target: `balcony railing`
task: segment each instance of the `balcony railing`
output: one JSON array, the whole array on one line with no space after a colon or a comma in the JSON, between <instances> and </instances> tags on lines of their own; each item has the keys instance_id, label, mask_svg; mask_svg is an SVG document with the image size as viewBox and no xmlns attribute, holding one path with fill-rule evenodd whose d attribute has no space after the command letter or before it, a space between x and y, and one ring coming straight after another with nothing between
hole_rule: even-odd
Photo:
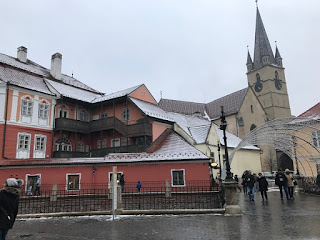
<instances>
[{"instance_id":1,"label":"balcony railing","mask_svg":"<svg viewBox=\"0 0 320 240\"><path fill-rule=\"evenodd\" d=\"M139 145L134 145L115 147L91 150L90 152L76 152L60 151L56 151L53 153L53 157L56 158L67 158L84 157L82 158L89 157L103 157L108 154L111 153L131 153L144 152L150 146L148 145L143 144Z\"/></svg>"},{"instance_id":2,"label":"balcony railing","mask_svg":"<svg viewBox=\"0 0 320 240\"><path fill-rule=\"evenodd\" d=\"M65 118L57 118L55 124L55 130L57 131L61 130L75 132L87 133L114 129L124 136L132 137L145 135L152 136L152 125L147 122L142 122L135 124L127 125L118 119L114 117L110 117L96 120L89 122L85 122L77 120Z\"/></svg>"}]
</instances>

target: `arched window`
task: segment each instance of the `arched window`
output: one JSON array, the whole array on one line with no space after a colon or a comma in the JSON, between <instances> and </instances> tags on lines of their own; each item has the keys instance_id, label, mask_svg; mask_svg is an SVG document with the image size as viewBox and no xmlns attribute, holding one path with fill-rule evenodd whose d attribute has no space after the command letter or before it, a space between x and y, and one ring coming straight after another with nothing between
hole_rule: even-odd
<instances>
[{"instance_id":1,"label":"arched window","mask_svg":"<svg viewBox=\"0 0 320 240\"><path fill-rule=\"evenodd\" d=\"M276 80L279 79L279 76L277 71L275 71L275 78Z\"/></svg>"},{"instance_id":2,"label":"arched window","mask_svg":"<svg viewBox=\"0 0 320 240\"><path fill-rule=\"evenodd\" d=\"M259 82L260 80L260 76L257 72L256 77L256 81Z\"/></svg>"},{"instance_id":3,"label":"arched window","mask_svg":"<svg viewBox=\"0 0 320 240\"><path fill-rule=\"evenodd\" d=\"M72 146L70 140L69 140L66 138L60 138L58 139L57 139L55 143L56 151L72 151Z\"/></svg>"},{"instance_id":4,"label":"arched window","mask_svg":"<svg viewBox=\"0 0 320 240\"><path fill-rule=\"evenodd\" d=\"M255 123L254 125L253 123L250 128L250 131L254 130L256 127Z\"/></svg>"},{"instance_id":5,"label":"arched window","mask_svg":"<svg viewBox=\"0 0 320 240\"><path fill-rule=\"evenodd\" d=\"M33 108L33 100L30 96L26 95L28 96L24 96L21 101L21 115L24 116L32 116Z\"/></svg>"}]
</instances>

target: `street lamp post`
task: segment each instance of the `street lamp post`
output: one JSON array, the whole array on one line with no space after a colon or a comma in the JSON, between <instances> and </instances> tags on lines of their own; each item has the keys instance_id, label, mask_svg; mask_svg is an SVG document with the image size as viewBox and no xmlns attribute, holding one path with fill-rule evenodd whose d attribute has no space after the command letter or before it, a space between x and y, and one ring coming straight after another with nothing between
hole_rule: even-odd
<instances>
[{"instance_id":1,"label":"street lamp post","mask_svg":"<svg viewBox=\"0 0 320 240\"><path fill-rule=\"evenodd\" d=\"M227 142L226 131L227 123L225 119L224 111L223 110L223 106L221 106L221 121L220 130L224 131L223 132L223 136L225 149L226 169L226 180L229 181L233 180L230 169L229 157L228 156Z\"/></svg>"},{"instance_id":2,"label":"street lamp post","mask_svg":"<svg viewBox=\"0 0 320 240\"><path fill-rule=\"evenodd\" d=\"M222 170L221 165L220 147L220 142L218 141L217 145L218 149L218 153L219 165L219 175L221 179Z\"/></svg>"}]
</instances>

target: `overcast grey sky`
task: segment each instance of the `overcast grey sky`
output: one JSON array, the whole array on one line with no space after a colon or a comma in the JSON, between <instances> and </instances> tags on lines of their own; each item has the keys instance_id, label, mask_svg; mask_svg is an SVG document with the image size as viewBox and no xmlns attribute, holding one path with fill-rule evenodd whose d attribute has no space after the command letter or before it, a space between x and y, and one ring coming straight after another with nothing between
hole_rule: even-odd
<instances>
[{"instance_id":1,"label":"overcast grey sky","mask_svg":"<svg viewBox=\"0 0 320 240\"><path fill-rule=\"evenodd\" d=\"M1 0L0 5L1 36L0 41L0 52L16 57L16 47L23 46L28 47L28 58L50 69L51 54L59 51L63 56L62 72L69 75L73 74L77 79L102 92L110 93L144 83L158 101L162 90L163 98L197 102L208 102L243 88L247 87L246 68L247 44L253 57L256 8L254 0L103 0L49 0L7 1ZM259 9L271 44L274 51L276 40L286 69L286 78L291 106L292 114L297 115L319 102L320 79L317 73L320 66L320 0L259 0Z\"/></svg>"}]
</instances>

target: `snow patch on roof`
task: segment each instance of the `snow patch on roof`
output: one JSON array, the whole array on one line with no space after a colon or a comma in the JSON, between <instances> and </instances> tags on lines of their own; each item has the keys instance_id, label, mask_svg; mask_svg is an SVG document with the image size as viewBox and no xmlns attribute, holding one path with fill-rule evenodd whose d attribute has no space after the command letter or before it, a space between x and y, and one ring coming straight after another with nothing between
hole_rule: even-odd
<instances>
[{"instance_id":1,"label":"snow patch on roof","mask_svg":"<svg viewBox=\"0 0 320 240\"><path fill-rule=\"evenodd\" d=\"M104 101L116 98L125 96L131 93L143 85L137 85L139 86L132 87L124 90L118 91L114 93L109 94L101 97L99 97L93 100L92 103L95 103Z\"/></svg>"}]
</instances>

